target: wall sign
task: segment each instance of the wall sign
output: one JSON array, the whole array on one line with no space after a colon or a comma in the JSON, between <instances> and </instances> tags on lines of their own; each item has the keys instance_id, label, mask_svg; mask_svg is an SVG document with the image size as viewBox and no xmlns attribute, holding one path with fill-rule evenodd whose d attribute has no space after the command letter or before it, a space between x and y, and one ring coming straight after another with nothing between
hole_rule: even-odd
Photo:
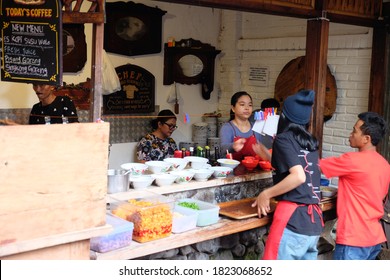
<instances>
[{"instance_id":1,"label":"wall sign","mask_svg":"<svg viewBox=\"0 0 390 280\"><path fill-rule=\"evenodd\" d=\"M121 90L108 95L103 95L103 114L124 114L143 113L154 112L155 108L155 77L148 71L141 67L135 65L127 64L115 68L121 84Z\"/></svg>"},{"instance_id":2,"label":"wall sign","mask_svg":"<svg viewBox=\"0 0 390 280\"><path fill-rule=\"evenodd\" d=\"M269 67L261 66L249 66L248 73L249 77L248 80L248 84L250 85L266 87L268 86L269 76Z\"/></svg>"},{"instance_id":3,"label":"wall sign","mask_svg":"<svg viewBox=\"0 0 390 280\"><path fill-rule=\"evenodd\" d=\"M115 2L111 3L106 3L106 23L104 29L104 49L108 52L132 56L144 54L160 53L162 44L162 16L167 12L160 9L146 6L147 5L131 2Z\"/></svg>"},{"instance_id":4,"label":"wall sign","mask_svg":"<svg viewBox=\"0 0 390 280\"><path fill-rule=\"evenodd\" d=\"M37 1L17 0L0 0L1 12L0 16L2 46L1 53L1 77L2 81L20 82L37 82L58 85L62 85L62 21L61 0L41 0Z\"/></svg>"}]
</instances>

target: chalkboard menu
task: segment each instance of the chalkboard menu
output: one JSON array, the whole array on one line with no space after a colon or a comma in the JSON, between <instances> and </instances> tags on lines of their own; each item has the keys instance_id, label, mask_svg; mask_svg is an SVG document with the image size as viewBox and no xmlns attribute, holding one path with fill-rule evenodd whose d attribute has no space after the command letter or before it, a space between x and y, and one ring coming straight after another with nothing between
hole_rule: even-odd
<instances>
[{"instance_id":1,"label":"chalkboard menu","mask_svg":"<svg viewBox=\"0 0 390 280\"><path fill-rule=\"evenodd\" d=\"M141 67L130 64L115 67L115 69L119 78L121 86L121 90L108 95L103 95L103 114L124 114L143 113L154 112L155 102L155 78L150 72Z\"/></svg>"},{"instance_id":2,"label":"chalkboard menu","mask_svg":"<svg viewBox=\"0 0 390 280\"><path fill-rule=\"evenodd\" d=\"M1 81L44 83L56 85L62 85L62 15L61 0L0 0L1 12L0 18L1 30Z\"/></svg>"}]
</instances>

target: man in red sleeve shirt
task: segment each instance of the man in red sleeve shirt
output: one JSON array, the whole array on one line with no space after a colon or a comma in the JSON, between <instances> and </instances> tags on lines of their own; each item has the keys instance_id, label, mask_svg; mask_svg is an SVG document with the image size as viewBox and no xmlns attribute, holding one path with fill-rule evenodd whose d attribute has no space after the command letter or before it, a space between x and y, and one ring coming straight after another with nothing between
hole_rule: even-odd
<instances>
[{"instance_id":1,"label":"man in red sleeve shirt","mask_svg":"<svg viewBox=\"0 0 390 280\"><path fill-rule=\"evenodd\" d=\"M372 112L366 112L358 115L358 119L349 137L350 146L359 150L356 152L349 152L344 154L339 157L333 157L320 160L320 169L327 178L339 176L337 208L337 213L338 219L336 237L336 247L334 253L333 258L337 260L350 260L354 259L363 260L368 260L375 259L381 250L381 245L386 239L380 221L384 212L384 207L383 202L389 190L390 176L390 166L387 160L376 151L376 147L386 133L387 125L384 119L376 113Z\"/></svg>"}]
</instances>

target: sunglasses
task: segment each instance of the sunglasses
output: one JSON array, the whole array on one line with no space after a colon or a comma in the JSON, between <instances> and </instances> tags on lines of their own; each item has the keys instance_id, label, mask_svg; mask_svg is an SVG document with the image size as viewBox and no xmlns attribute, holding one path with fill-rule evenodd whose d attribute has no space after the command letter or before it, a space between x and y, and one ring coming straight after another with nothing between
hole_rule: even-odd
<instances>
[{"instance_id":1,"label":"sunglasses","mask_svg":"<svg viewBox=\"0 0 390 280\"><path fill-rule=\"evenodd\" d=\"M163 123L168 126L170 130L174 130L178 128L178 126L177 125L169 124L165 122Z\"/></svg>"}]
</instances>

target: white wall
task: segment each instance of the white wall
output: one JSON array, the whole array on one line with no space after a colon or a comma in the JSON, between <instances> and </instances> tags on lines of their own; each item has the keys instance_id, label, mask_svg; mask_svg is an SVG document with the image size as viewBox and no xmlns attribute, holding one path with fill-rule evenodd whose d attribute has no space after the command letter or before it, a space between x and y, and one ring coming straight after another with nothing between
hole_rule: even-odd
<instances>
[{"instance_id":1,"label":"white wall","mask_svg":"<svg viewBox=\"0 0 390 280\"><path fill-rule=\"evenodd\" d=\"M137 65L144 68L150 72L155 76L156 88L156 98L155 103L160 106L160 109L169 109L173 110L173 105L166 102L171 86L163 86L163 63L164 59L163 50L163 44L167 41L168 37L174 37L177 41L186 38L192 38L212 45L218 48L218 39L220 27L220 10L208 8L166 3L155 1L132 1L137 3L141 3L151 7L156 7L167 12L163 17L162 43L161 45L162 51L157 54L150 54L130 57L111 53L108 54L111 61L115 67L129 63ZM209 101L202 98L200 85L186 85L178 84L177 86L180 98L179 102L180 110L178 117L178 123L179 129L174 132L173 136L177 143L184 141L191 141L192 133L192 124L201 121L201 115L205 113L216 111L218 99L218 87L214 88ZM30 85L18 83L0 82L0 109L13 108L31 108L33 104L38 101ZM110 168L118 168L121 163L132 161L134 160L134 151L135 143L124 143L122 144L115 144L111 147L110 160ZM80 73L70 74L64 74L63 80L67 83L72 83L76 84L80 82L85 81L87 77L91 77L90 71L91 67L90 63L91 51L91 24L86 24L86 28L88 55L88 63ZM190 115L190 123L184 123L184 117L186 113ZM109 0L105 2L118 2L115 0ZM215 63L218 63L218 56Z\"/></svg>"}]
</instances>

